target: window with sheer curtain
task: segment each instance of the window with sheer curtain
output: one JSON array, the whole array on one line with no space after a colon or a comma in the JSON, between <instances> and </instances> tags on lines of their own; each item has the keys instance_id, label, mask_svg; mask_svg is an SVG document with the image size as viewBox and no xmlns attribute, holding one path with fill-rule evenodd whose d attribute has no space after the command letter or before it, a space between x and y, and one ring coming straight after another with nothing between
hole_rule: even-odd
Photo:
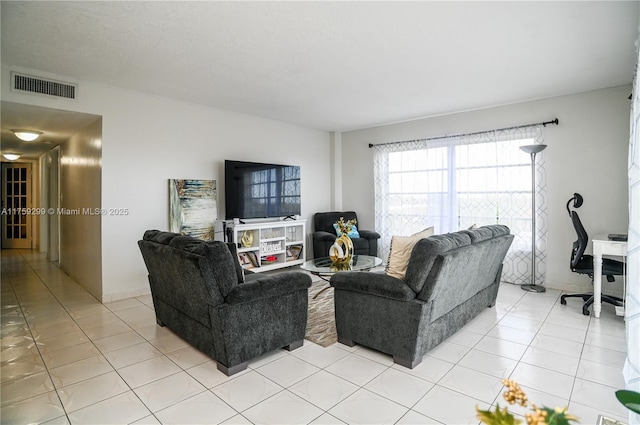
<instances>
[{"instance_id":1,"label":"window with sheer curtain","mask_svg":"<svg viewBox=\"0 0 640 425\"><path fill-rule=\"evenodd\" d=\"M531 282L531 157L518 148L523 145L542 143L542 128L537 126L511 129L372 146L375 151L375 228L382 236L379 247L379 256L387 258L392 235L410 235L432 225L436 234L490 224L505 224L516 237L505 261L502 280L518 284ZM544 168L544 157L539 153L536 159L537 251L536 284L544 284L546 245L546 216Z\"/></svg>"}]
</instances>

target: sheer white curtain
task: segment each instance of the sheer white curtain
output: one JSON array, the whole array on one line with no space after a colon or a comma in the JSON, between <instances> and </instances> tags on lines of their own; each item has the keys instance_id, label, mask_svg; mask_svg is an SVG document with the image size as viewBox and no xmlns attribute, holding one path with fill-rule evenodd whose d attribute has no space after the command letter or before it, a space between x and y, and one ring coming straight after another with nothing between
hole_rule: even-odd
<instances>
[{"instance_id":1,"label":"sheer white curtain","mask_svg":"<svg viewBox=\"0 0 640 425\"><path fill-rule=\"evenodd\" d=\"M382 236L379 246L379 256L387 258L392 235L410 235L433 225L436 233L445 233L467 228L473 225L502 224L509 226L515 238L505 261L502 280L517 284L530 283L531 270L531 157L518 148L523 145L543 142L543 131L539 125L465 135L374 145L375 207L375 228ZM546 215L546 182L544 176L544 154L536 156L537 260L536 284L543 284L545 273L547 222Z\"/></svg>"},{"instance_id":2,"label":"sheer white curtain","mask_svg":"<svg viewBox=\"0 0 640 425\"><path fill-rule=\"evenodd\" d=\"M625 300L625 314L627 338L627 360L625 365L624 374L628 389L640 392L640 212L640 84L636 70L633 87L630 123L629 170L629 193L630 207L628 237L627 278L627 290ZM629 411L629 423L640 423L640 416ZM637 63L640 64L640 53L637 52ZM640 38L636 45L640 44Z\"/></svg>"}]
</instances>

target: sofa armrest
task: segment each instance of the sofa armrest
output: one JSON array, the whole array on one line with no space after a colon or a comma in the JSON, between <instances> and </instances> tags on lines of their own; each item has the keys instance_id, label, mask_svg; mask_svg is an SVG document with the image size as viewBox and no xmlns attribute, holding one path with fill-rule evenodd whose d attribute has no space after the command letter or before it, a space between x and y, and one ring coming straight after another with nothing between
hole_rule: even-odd
<instances>
[{"instance_id":1,"label":"sofa armrest","mask_svg":"<svg viewBox=\"0 0 640 425\"><path fill-rule=\"evenodd\" d=\"M373 240L380 239L381 235L377 232L368 230L362 230L358 229L358 231L360 235L360 237L369 240Z\"/></svg>"},{"instance_id":2,"label":"sofa armrest","mask_svg":"<svg viewBox=\"0 0 640 425\"><path fill-rule=\"evenodd\" d=\"M336 234L324 231L317 231L313 233L313 239L317 241L326 241L331 242L333 243L337 237Z\"/></svg>"},{"instance_id":3,"label":"sofa armrest","mask_svg":"<svg viewBox=\"0 0 640 425\"><path fill-rule=\"evenodd\" d=\"M331 286L338 290L364 293L400 301L408 301L416 298L416 293L412 290L401 280L382 273L368 272L341 272L333 275L330 280Z\"/></svg>"},{"instance_id":4,"label":"sofa armrest","mask_svg":"<svg viewBox=\"0 0 640 425\"><path fill-rule=\"evenodd\" d=\"M309 275L301 272L290 272L275 275L260 277L238 285L231 291L225 299L226 304L236 304L284 295L295 291L306 290L311 286L311 279Z\"/></svg>"}]
</instances>

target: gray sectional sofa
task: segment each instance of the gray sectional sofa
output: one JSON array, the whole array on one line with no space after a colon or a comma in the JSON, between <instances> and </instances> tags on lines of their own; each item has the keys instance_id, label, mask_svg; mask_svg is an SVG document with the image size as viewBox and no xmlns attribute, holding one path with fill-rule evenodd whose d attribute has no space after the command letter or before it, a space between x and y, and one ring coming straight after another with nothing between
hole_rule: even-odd
<instances>
[{"instance_id":1,"label":"gray sectional sofa","mask_svg":"<svg viewBox=\"0 0 640 425\"><path fill-rule=\"evenodd\" d=\"M301 271L268 276L253 274L245 280L237 257L235 245L221 242L207 242L187 236L150 229L138 243L148 271L152 296L158 324L166 326L182 338L217 361L218 369L229 376L246 368L248 360L282 347L292 349L302 346L306 328L308 300L308 290L312 279Z\"/></svg>"},{"instance_id":2,"label":"gray sectional sofa","mask_svg":"<svg viewBox=\"0 0 640 425\"><path fill-rule=\"evenodd\" d=\"M351 346L357 343L391 355L396 363L412 369L420 362L424 354L454 333L485 309L495 304L502 270L502 263L513 239L508 226L492 225L473 229L421 239L413 248L404 281L382 273L360 272L336 273L330 281L335 290L334 295L336 322L338 340L342 343Z\"/></svg>"}]
</instances>

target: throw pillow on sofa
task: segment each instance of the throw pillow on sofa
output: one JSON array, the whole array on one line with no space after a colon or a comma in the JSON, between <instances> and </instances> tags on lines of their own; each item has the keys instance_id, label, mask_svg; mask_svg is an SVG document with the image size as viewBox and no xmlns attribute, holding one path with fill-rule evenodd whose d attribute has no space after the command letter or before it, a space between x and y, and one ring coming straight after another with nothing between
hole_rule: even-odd
<instances>
[{"instance_id":1,"label":"throw pillow on sofa","mask_svg":"<svg viewBox=\"0 0 640 425\"><path fill-rule=\"evenodd\" d=\"M350 238L360 238L360 235L357 229L357 225L351 225L351 228L347 235ZM333 226L336 232L337 237L340 237L342 233L339 228L336 222L335 224L334 222Z\"/></svg>"},{"instance_id":2,"label":"throw pillow on sofa","mask_svg":"<svg viewBox=\"0 0 640 425\"><path fill-rule=\"evenodd\" d=\"M387 275L404 280L408 264L413 248L418 241L433 235L434 233L434 227L432 226L410 236L392 236L390 251L385 272Z\"/></svg>"}]
</instances>

